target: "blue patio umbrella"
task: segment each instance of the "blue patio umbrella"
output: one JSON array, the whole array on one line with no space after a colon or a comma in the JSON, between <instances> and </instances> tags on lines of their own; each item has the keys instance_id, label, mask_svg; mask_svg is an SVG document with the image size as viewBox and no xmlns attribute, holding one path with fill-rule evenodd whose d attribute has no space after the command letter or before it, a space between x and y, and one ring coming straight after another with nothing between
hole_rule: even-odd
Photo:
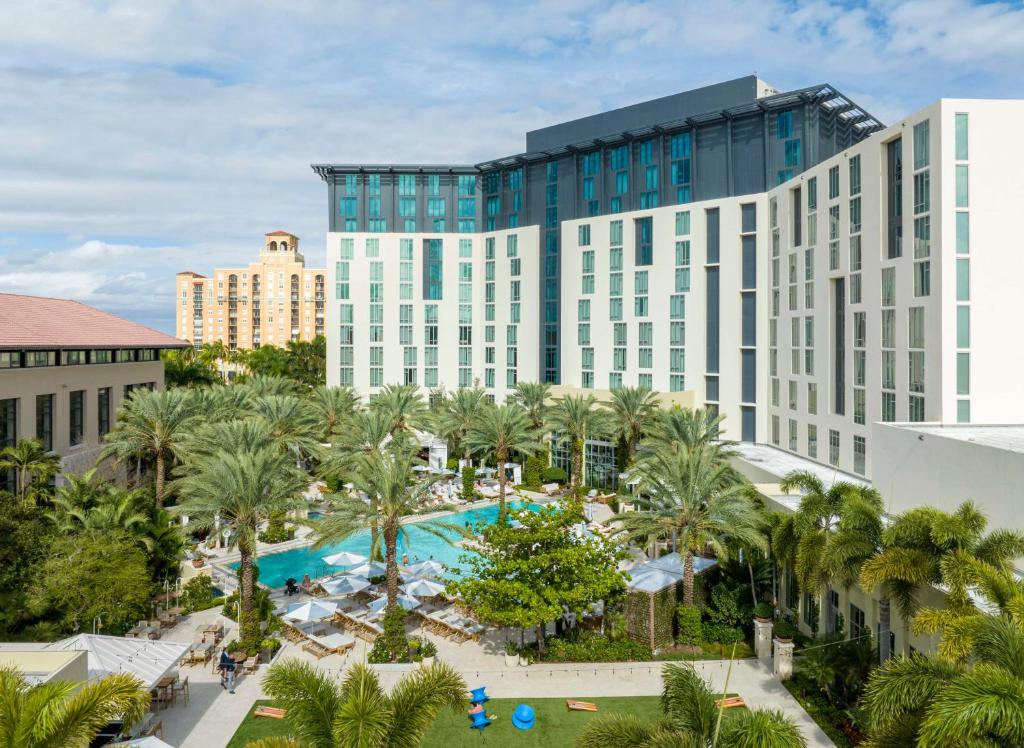
<instances>
[{"instance_id":1,"label":"blue patio umbrella","mask_svg":"<svg viewBox=\"0 0 1024 748\"><path fill-rule=\"evenodd\" d=\"M512 723L517 729L524 730L532 729L535 723L535 716L533 708L526 704L521 704L516 707L512 717Z\"/></svg>"}]
</instances>

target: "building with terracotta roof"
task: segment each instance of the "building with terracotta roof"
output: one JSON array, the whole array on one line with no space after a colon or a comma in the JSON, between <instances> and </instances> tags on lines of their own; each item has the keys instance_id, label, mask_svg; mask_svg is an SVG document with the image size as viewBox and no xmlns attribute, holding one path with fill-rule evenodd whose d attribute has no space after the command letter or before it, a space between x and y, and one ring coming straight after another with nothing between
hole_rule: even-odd
<instances>
[{"instance_id":1,"label":"building with terracotta roof","mask_svg":"<svg viewBox=\"0 0 1024 748\"><path fill-rule=\"evenodd\" d=\"M281 230L265 234L265 241L256 263L241 268L216 268L209 278L189 270L176 274L176 336L198 347L204 343L222 341L229 350L258 348L262 344L284 345L290 340L310 340L324 333L325 308L324 301L325 268L306 268L303 255L299 251L299 238Z\"/></svg>"},{"instance_id":2,"label":"building with terracotta roof","mask_svg":"<svg viewBox=\"0 0 1024 748\"><path fill-rule=\"evenodd\" d=\"M38 438L47 449L61 456L63 471L80 472L96 464L103 438L114 424L119 406L137 388L162 388L165 374L160 356L161 350L187 347L176 338L72 300L0 293L0 448L13 445L23 438ZM0 489L10 489L14 475L0 474Z\"/></svg>"}]
</instances>

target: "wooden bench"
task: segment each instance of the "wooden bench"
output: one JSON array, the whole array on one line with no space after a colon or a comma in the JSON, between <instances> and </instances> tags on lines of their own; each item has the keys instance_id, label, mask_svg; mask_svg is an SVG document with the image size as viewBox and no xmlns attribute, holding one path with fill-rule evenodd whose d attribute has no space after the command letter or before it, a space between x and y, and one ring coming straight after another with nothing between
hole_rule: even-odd
<instances>
[{"instance_id":1,"label":"wooden bench","mask_svg":"<svg viewBox=\"0 0 1024 748\"><path fill-rule=\"evenodd\" d=\"M286 709L267 706L258 706L254 712L254 717L266 717L276 719L283 719L286 715Z\"/></svg>"}]
</instances>

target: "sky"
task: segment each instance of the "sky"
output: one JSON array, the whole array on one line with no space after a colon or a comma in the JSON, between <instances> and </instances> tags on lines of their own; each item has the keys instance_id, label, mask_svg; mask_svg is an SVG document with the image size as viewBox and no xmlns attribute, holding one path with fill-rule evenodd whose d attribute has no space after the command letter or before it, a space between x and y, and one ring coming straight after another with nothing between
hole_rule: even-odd
<instances>
[{"instance_id":1,"label":"sky","mask_svg":"<svg viewBox=\"0 0 1024 748\"><path fill-rule=\"evenodd\" d=\"M321 162L474 163L523 151L526 130L752 73L782 91L829 82L886 124L941 97L1024 98L1024 8L1020 2L777 0L478 2L467 0L352 2L345 0L210 0L167 2L160 0L7 0L0 4L0 291L72 298L174 334L174 273L248 263L260 249L264 232L281 229L297 234L309 265L325 263L326 188L308 165Z\"/></svg>"}]
</instances>

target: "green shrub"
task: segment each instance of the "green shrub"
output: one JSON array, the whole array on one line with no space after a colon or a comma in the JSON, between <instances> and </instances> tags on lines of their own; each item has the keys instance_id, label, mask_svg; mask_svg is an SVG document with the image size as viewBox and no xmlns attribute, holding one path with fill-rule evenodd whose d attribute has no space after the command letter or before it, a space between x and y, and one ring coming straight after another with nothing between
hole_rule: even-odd
<instances>
[{"instance_id":1,"label":"green shrub","mask_svg":"<svg viewBox=\"0 0 1024 748\"><path fill-rule=\"evenodd\" d=\"M386 611L383 619L382 626L384 632L382 638L386 640L392 661L407 661L409 650L405 627L408 612L399 606L395 607Z\"/></svg>"},{"instance_id":2,"label":"green shrub","mask_svg":"<svg viewBox=\"0 0 1024 748\"><path fill-rule=\"evenodd\" d=\"M183 588L178 603L187 613L191 613L212 607L212 579L204 573L188 581Z\"/></svg>"},{"instance_id":3,"label":"green shrub","mask_svg":"<svg viewBox=\"0 0 1024 748\"><path fill-rule=\"evenodd\" d=\"M784 639L792 639L798 632L797 627L791 622L786 619L778 619L774 625L774 635L779 638Z\"/></svg>"},{"instance_id":4,"label":"green shrub","mask_svg":"<svg viewBox=\"0 0 1024 748\"><path fill-rule=\"evenodd\" d=\"M699 646L703 641L701 618L701 612L699 608L693 606L679 605L676 614L678 633L676 638L677 642L684 645Z\"/></svg>"},{"instance_id":5,"label":"green shrub","mask_svg":"<svg viewBox=\"0 0 1024 748\"><path fill-rule=\"evenodd\" d=\"M449 457L446 462L446 469L454 472L459 470L459 465L458 467L459 460L453 457Z\"/></svg>"},{"instance_id":6,"label":"green shrub","mask_svg":"<svg viewBox=\"0 0 1024 748\"><path fill-rule=\"evenodd\" d=\"M472 501L476 498L475 483L475 469L469 465L463 467L461 474L462 490L462 498L466 501Z\"/></svg>"},{"instance_id":7,"label":"green shrub","mask_svg":"<svg viewBox=\"0 0 1024 748\"><path fill-rule=\"evenodd\" d=\"M550 483L565 483L567 480L567 475L564 470L556 466L549 466L542 471L541 476L541 482L545 484Z\"/></svg>"},{"instance_id":8,"label":"green shrub","mask_svg":"<svg viewBox=\"0 0 1024 748\"><path fill-rule=\"evenodd\" d=\"M762 601L756 604L753 611L753 615L757 618L771 620L774 616L774 610L770 604Z\"/></svg>"},{"instance_id":9,"label":"green shrub","mask_svg":"<svg viewBox=\"0 0 1024 748\"><path fill-rule=\"evenodd\" d=\"M608 662L631 661L649 661L653 658L650 648L643 643L628 640L613 642L599 634L587 631L579 631L562 638L553 638L548 641L548 648L542 659L547 662Z\"/></svg>"},{"instance_id":10,"label":"green shrub","mask_svg":"<svg viewBox=\"0 0 1024 748\"><path fill-rule=\"evenodd\" d=\"M542 482L541 477L544 466L539 456L534 455L528 457L526 461L523 473L523 483L524 487L532 489L538 489Z\"/></svg>"},{"instance_id":11,"label":"green shrub","mask_svg":"<svg viewBox=\"0 0 1024 748\"><path fill-rule=\"evenodd\" d=\"M706 612L709 620L714 623L723 624L727 626L734 627L749 621L749 609L744 606L741 599L745 591L742 587L730 587L723 583L719 583L712 588L710 596L710 603Z\"/></svg>"},{"instance_id":12,"label":"green shrub","mask_svg":"<svg viewBox=\"0 0 1024 748\"><path fill-rule=\"evenodd\" d=\"M703 626L703 633L705 641L717 643L724 645L730 645L734 643L742 642L745 638L745 633L741 628L733 627L724 624L710 623Z\"/></svg>"}]
</instances>

